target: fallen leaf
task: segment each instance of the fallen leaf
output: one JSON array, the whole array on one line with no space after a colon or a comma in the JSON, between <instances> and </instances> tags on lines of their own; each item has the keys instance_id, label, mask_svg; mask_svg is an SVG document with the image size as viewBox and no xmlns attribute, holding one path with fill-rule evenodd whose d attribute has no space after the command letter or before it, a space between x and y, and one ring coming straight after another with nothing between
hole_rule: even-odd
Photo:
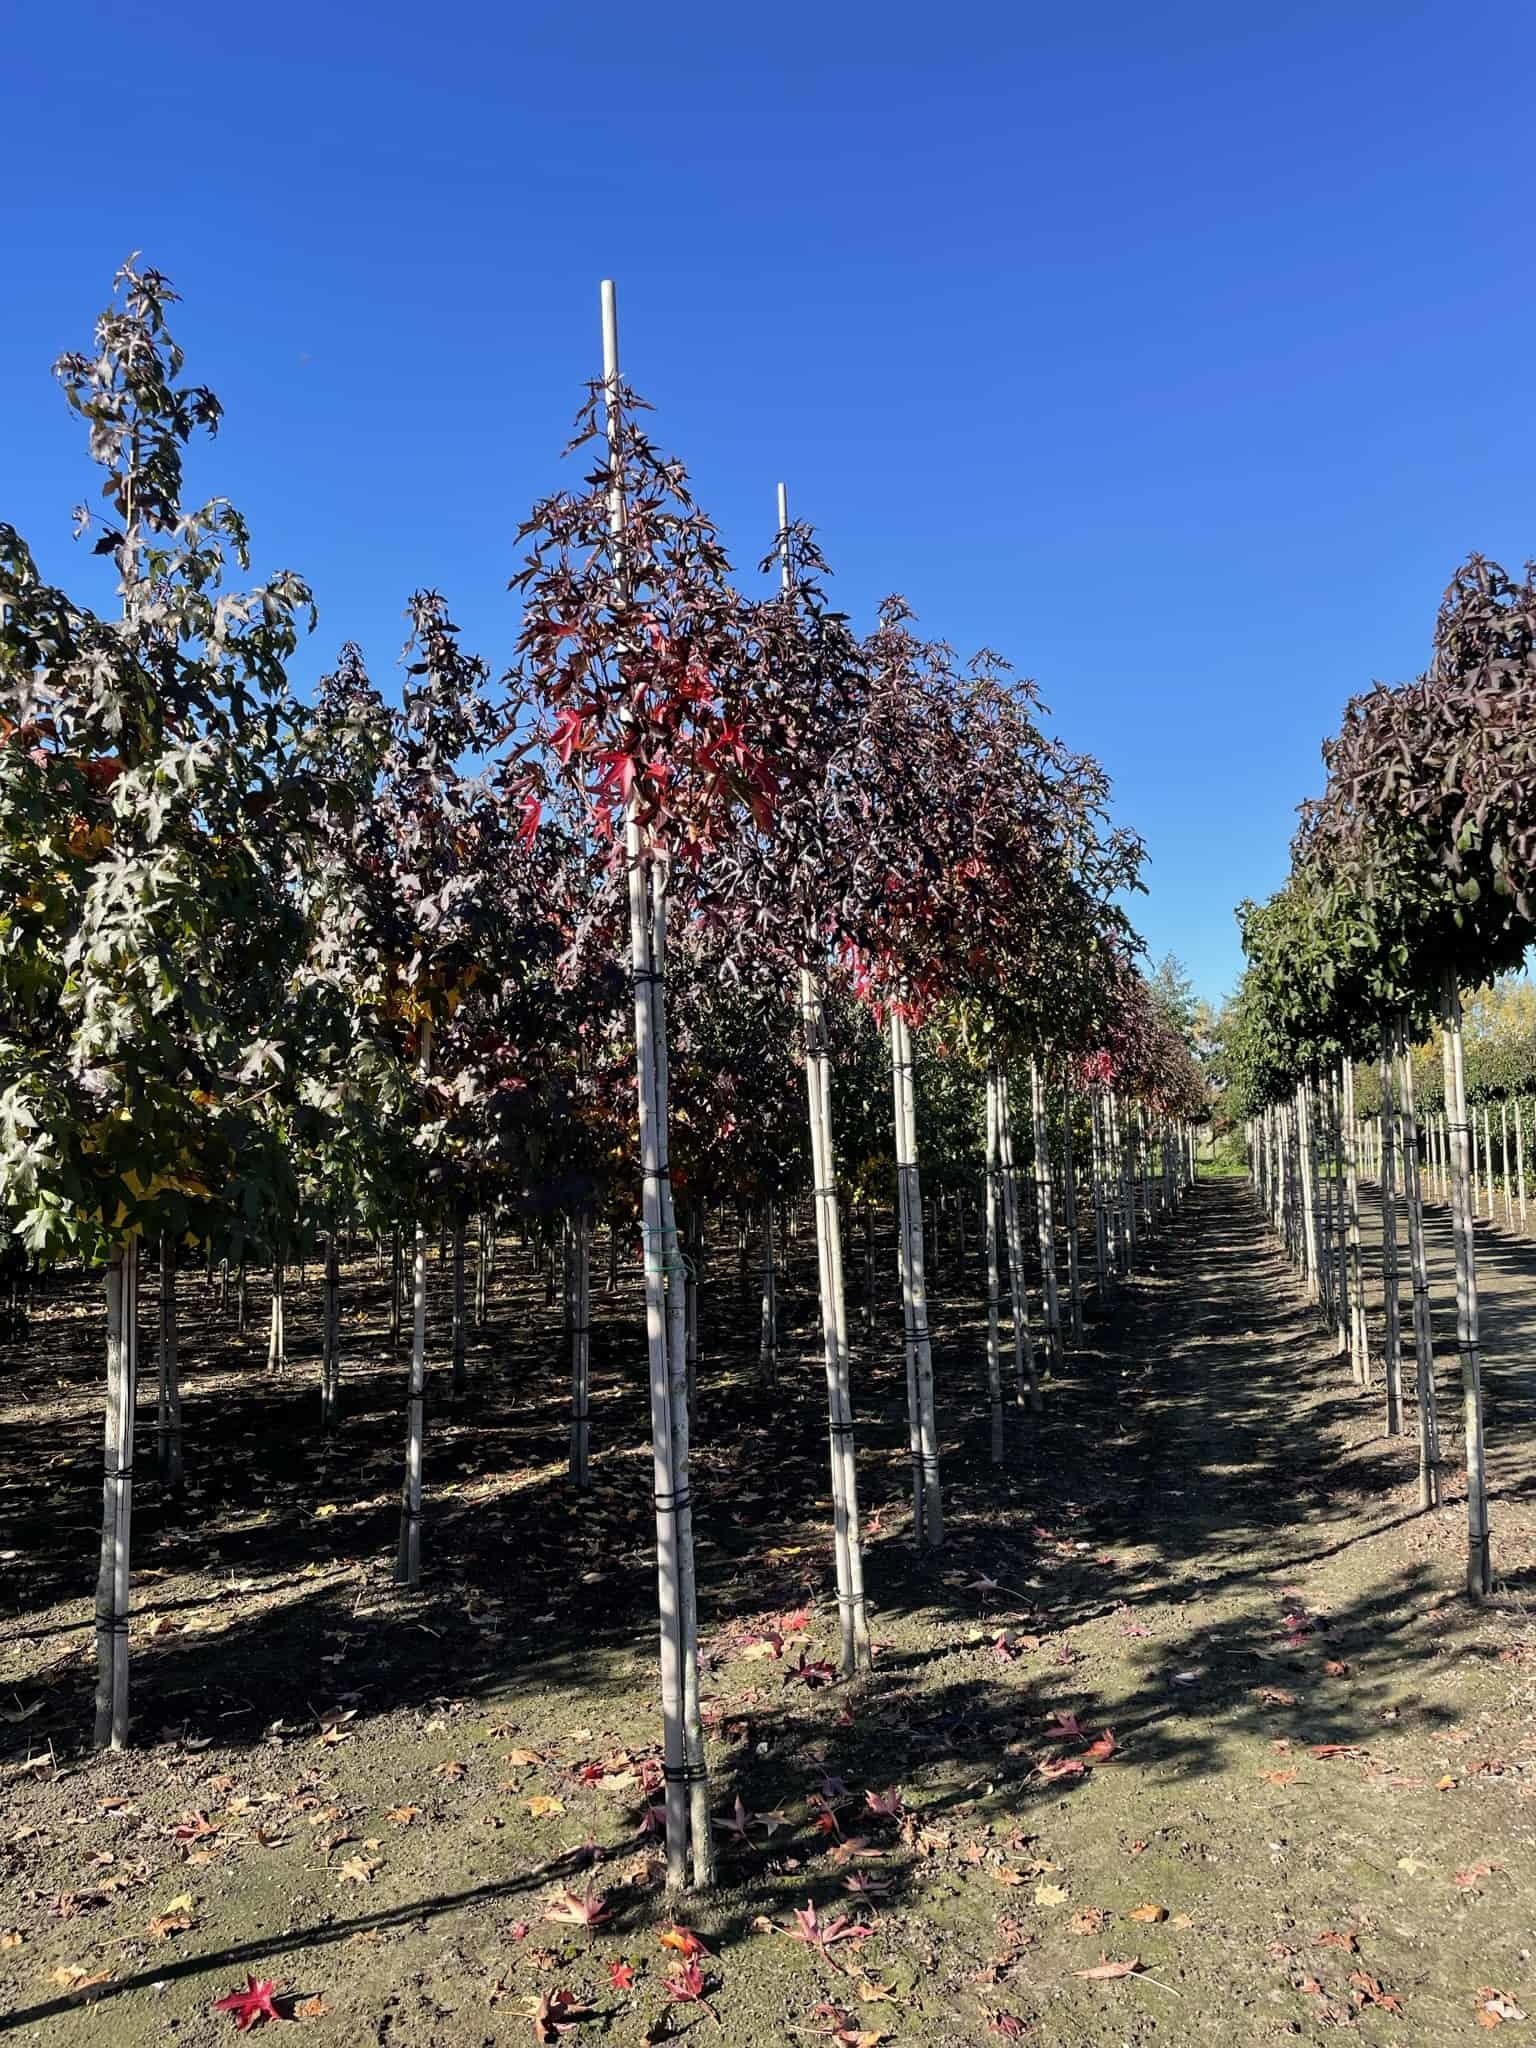
<instances>
[{"instance_id":1,"label":"fallen leaf","mask_svg":"<svg viewBox=\"0 0 1536 2048\"><path fill-rule=\"evenodd\" d=\"M1034 1899L1037 1906L1047 1908L1059 1906L1067 1901L1069 1895L1067 1887L1052 1883L1040 1883L1035 1888Z\"/></svg>"},{"instance_id":2,"label":"fallen leaf","mask_svg":"<svg viewBox=\"0 0 1536 2048\"><path fill-rule=\"evenodd\" d=\"M1169 1917L1167 1908L1161 1904L1148 1903L1140 1906L1130 1912L1127 1917L1130 1921L1145 1924L1159 1924Z\"/></svg>"},{"instance_id":3,"label":"fallen leaf","mask_svg":"<svg viewBox=\"0 0 1536 2048\"><path fill-rule=\"evenodd\" d=\"M227 2011L232 2015L238 2031L248 2031L259 2023L280 2022L285 2018L276 2005L276 1986L274 1980L260 1980L248 1974L246 1987L215 2001L210 2009L214 2012Z\"/></svg>"},{"instance_id":4,"label":"fallen leaf","mask_svg":"<svg viewBox=\"0 0 1536 2048\"><path fill-rule=\"evenodd\" d=\"M1143 1968L1142 1959L1138 1957L1127 1960L1110 1960L1106 1956L1099 1965L1073 1971L1073 1976L1082 1980L1103 1981L1119 1980L1139 1974Z\"/></svg>"},{"instance_id":5,"label":"fallen leaf","mask_svg":"<svg viewBox=\"0 0 1536 2048\"><path fill-rule=\"evenodd\" d=\"M1490 2029L1507 2022L1516 2023L1526 2020L1527 2014L1508 1994L1493 1987L1483 1986L1475 1993L1477 2022L1480 2026Z\"/></svg>"},{"instance_id":6,"label":"fallen leaf","mask_svg":"<svg viewBox=\"0 0 1536 2048\"><path fill-rule=\"evenodd\" d=\"M535 1819L565 1814L564 1802L557 1795L533 1795L523 1802L530 1815Z\"/></svg>"}]
</instances>

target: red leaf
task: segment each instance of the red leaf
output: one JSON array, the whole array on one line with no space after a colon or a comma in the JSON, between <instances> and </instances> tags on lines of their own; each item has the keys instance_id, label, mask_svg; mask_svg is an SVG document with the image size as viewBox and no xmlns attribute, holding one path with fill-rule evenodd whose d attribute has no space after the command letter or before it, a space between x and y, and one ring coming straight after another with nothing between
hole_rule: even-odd
<instances>
[{"instance_id":1,"label":"red leaf","mask_svg":"<svg viewBox=\"0 0 1536 2048\"><path fill-rule=\"evenodd\" d=\"M281 2022L285 2016L277 2009L275 1980L258 1980L248 1974L246 1988L231 1993L213 2003L211 2011L227 2011L233 2016L238 2030L247 2031L259 2023L270 2021Z\"/></svg>"}]
</instances>

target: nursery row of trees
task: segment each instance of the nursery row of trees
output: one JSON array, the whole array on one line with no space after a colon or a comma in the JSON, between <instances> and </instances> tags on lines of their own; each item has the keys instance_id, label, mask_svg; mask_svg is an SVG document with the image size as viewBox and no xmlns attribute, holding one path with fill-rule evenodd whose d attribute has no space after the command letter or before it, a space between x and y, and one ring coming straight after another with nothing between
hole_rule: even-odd
<instances>
[{"instance_id":1,"label":"nursery row of trees","mask_svg":"<svg viewBox=\"0 0 1536 2048\"><path fill-rule=\"evenodd\" d=\"M1081 1316L1080 1238L1106 1281L1136 1234L1138 1189L1182 1187L1205 1088L1189 1048L1140 972L1123 898L1140 884L1141 844L1110 822L1103 769L1047 732L1035 690L988 651L963 664L892 597L864 636L828 604L817 542L781 501L762 592L744 591L680 464L654 447L620 367L613 290L603 287L604 368L577 420L582 480L539 501L519 531L517 655L504 676L467 648L439 592L414 593L399 702L378 688L354 644L308 694L292 675L314 602L292 571L244 589L249 536L230 504L183 505L184 447L220 419L214 394L185 380L164 277L129 265L97 327L95 353L62 357L56 372L103 471L101 512L77 520L115 575L97 606L46 581L19 533L0 529L0 1198L28 1254L103 1265L107 1306L106 1465L98 1621L98 1742L124 1742L140 1245L162 1260L159 1427L164 1477L179 1474L175 1264L192 1256L272 1268L272 1359L282 1359L284 1267L316 1254L326 1276L321 1413L339 1423L339 1239L357 1227L404 1246L412 1307L398 1577L420 1579L428 1241L444 1229L454 1251L454 1387L462 1384L465 1242L510 1213L563 1233L570 1248L573 1478L587 1477L586 1340L594 1218L639 1235L651 1397L669 1879L708 1881L711 1844L698 1683L689 1454L689 1245L709 1204L744 1203L761 1219L770 1276L774 1209L809 1188L815 1217L842 1670L867 1662L844 1268L849 1195L870 1201L893 1165L918 1544L938 1546L944 1523L926 1281L921 1135L942 1134L939 1175L975 1174L982 1198L994 1454L1003 1456L1005 1406L1039 1404L1036 1348L1064 1343L1056 1248L1066 1246L1069 1331ZM1043 1323L1029 1328L1021 1161L1029 1154Z\"/></svg>"},{"instance_id":2,"label":"nursery row of trees","mask_svg":"<svg viewBox=\"0 0 1536 2048\"><path fill-rule=\"evenodd\" d=\"M1325 745L1326 790L1304 806L1287 883L1271 900L1240 909L1247 969L1226 1021L1222 1058L1247 1130L1253 1171L1270 1211L1366 1383L1373 1369L1360 1251L1355 1062L1370 1063L1378 1122L1374 1155L1382 1206L1382 1351L1388 1428L1401 1429L1409 1339L1423 1504L1438 1499L1438 1443L1421 1208L1426 1168L1449 1194L1455 1242L1457 1337L1463 1399L1468 1506L1468 1594L1478 1600L1491 1586L1474 1227L1474 1144L1462 996L1517 969L1536 934L1536 585L1530 568L1519 580L1476 555L1457 571L1439 608L1430 668L1413 683L1374 687L1348 704L1339 733ZM1504 1106L1497 1128L1524 1144L1519 1061L1486 1059L1480 1093ZM1440 1029L1439 1113L1423 1120L1423 1071L1413 1052L1437 1018ZM1405 1265L1413 1306L1406 1324L1400 1307ZM1407 1220L1406 1256L1400 1258L1399 1205Z\"/></svg>"}]
</instances>

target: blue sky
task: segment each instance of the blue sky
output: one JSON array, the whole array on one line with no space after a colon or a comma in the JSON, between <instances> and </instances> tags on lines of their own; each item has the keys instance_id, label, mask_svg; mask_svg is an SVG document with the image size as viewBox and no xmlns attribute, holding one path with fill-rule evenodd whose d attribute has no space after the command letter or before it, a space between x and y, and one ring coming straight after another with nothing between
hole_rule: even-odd
<instances>
[{"instance_id":1,"label":"blue sky","mask_svg":"<svg viewBox=\"0 0 1536 2048\"><path fill-rule=\"evenodd\" d=\"M513 528L558 474L558 449L597 353L597 280L620 280L626 366L746 568L765 551L779 475L833 558L838 598L861 619L893 588L958 647L996 646L1038 680L1068 739L1101 755L1152 857L1138 919L1155 956L1172 947L1211 996L1238 972L1233 903L1282 879L1295 803L1319 782L1318 747L1353 689L1421 667L1440 588L1471 547L1516 563L1536 549L1536 293L1526 245L1533 186L1529 93L1536 15L1527 5L1043 5L625 6L275 0L257 11L12 0L0 97L8 160L0 356L0 512L30 537L50 574L77 577L67 517L91 476L47 367L60 348L82 345L118 260L138 247L179 285L190 369L224 397L228 424L193 481L231 496L251 519L259 564L300 567L322 606L314 672L351 636L386 674L413 586L441 587L473 643L502 666L515 630Z\"/></svg>"}]
</instances>

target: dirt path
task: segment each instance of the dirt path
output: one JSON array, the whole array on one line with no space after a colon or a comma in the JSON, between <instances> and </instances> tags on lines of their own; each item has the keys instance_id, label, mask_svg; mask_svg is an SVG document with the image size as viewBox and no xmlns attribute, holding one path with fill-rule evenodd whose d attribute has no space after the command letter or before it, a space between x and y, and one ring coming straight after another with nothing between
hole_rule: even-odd
<instances>
[{"instance_id":1,"label":"dirt path","mask_svg":"<svg viewBox=\"0 0 1536 2048\"><path fill-rule=\"evenodd\" d=\"M9 1563L0 1695L11 1762L0 1785L1 1938L0 2027L41 2042L212 2043L233 2030L208 2004L254 1971L327 2008L304 2019L319 2047L460 2048L536 2038L525 2002L568 1990L593 2011L563 2041L977 2043L1013 2039L1065 2048L1188 2041L1436 2043L1477 2039L1480 1986L1536 2011L1529 1903L1536 1894L1536 1632L1509 1601L1471 1615L1460 1602L1460 1514L1415 1515L1410 1449L1381 1435L1376 1395L1358 1395L1265 1236L1243 1185L1204 1183L1115 1310L1050 1387L1044 1423L1014 1422L1006 1472L988 1468L972 1275L937 1299L951 1541L940 1564L920 1569L907 1552L899 1358L885 1333L858 1363L878 1666L854 1688L817 1683L832 1634L818 1376L807 1296L794 1301L783 1383L764 1397L750 1377L750 1316L723 1285L711 1306L698 1435L707 1674L725 1885L688 1911L712 2014L671 1999L642 1785L655 1734L642 1410L631 1301L600 1304L594 1363L598 1489L576 1504L560 1477L562 1383L540 1294L520 1282L479 1342L466 1412L435 1411L429 1447L428 1589L408 1600L388 1585L399 1369L377 1363L379 1303L357 1277L342 1437L317 1450L308 1375L274 1383L227 1348L188 1383L200 1490L178 1517L146 1503L138 1632L139 1752L98 1760L69 1748L85 1717L93 1420L92 1325L61 1310L50 1374L61 1386L0 1420L30 1457L6 1470L4 1503L27 1548ZM1531 1505L1510 1422L1521 1387L1518 1342L1536 1287L1513 1257L1488 1321L1501 1556L1529 1556ZM819 1946L782 1933L808 1901L875 1931ZM598 1903L595 1930L543 1917L565 1889ZM1144 1966L1128 1980L1079 1976L1105 1960Z\"/></svg>"}]
</instances>

